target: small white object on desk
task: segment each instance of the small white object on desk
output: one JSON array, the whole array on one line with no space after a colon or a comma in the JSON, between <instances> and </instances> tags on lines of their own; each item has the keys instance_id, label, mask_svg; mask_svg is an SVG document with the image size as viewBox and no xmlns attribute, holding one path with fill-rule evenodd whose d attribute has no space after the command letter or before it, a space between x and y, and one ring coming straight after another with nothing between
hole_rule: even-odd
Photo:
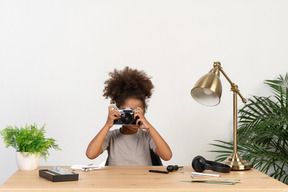
<instances>
[{"instance_id":1,"label":"small white object on desk","mask_svg":"<svg viewBox=\"0 0 288 192\"><path fill-rule=\"evenodd\" d=\"M105 167L105 161L101 163L97 166L92 165L94 164L84 165L74 165L70 167L74 170L77 169L78 169L86 171L89 171L95 169L100 169L104 167Z\"/></svg>"},{"instance_id":2,"label":"small white object on desk","mask_svg":"<svg viewBox=\"0 0 288 192\"><path fill-rule=\"evenodd\" d=\"M192 173L191 177L194 178L196 176L210 176L217 177L221 177L221 175L217 174L202 173L196 172L192 172Z\"/></svg>"}]
</instances>

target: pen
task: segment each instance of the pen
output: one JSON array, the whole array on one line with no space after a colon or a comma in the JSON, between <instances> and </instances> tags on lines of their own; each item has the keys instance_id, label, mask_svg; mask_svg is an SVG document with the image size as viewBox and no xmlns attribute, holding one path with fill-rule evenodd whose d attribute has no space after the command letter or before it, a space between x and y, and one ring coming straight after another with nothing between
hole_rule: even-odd
<instances>
[{"instance_id":1,"label":"pen","mask_svg":"<svg viewBox=\"0 0 288 192\"><path fill-rule=\"evenodd\" d=\"M170 172L166 171L154 170L149 170L149 172L160 173L164 174L168 174Z\"/></svg>"}]
</instances>

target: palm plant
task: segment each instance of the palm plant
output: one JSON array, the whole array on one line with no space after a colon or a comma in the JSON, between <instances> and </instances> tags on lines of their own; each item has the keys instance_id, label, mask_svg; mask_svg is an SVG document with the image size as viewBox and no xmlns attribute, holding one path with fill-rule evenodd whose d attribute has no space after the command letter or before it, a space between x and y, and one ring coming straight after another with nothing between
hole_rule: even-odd
<instances>
[{"instance_id":1,"label":"palm plant","mask_svg":"<svg viewBox=\"0 0 288 192\"><path fill-rule=\"evenodd\" d=\"M280 75L276 80L265 80L264 83L269 86L272 90L273 95L269 97L264 97L254 96L248 100L248 102L244 107L239 110L239 126L237 131L238 143L238 152L244 159L253 163L253 167L270 176L284 183L288 184L288 104L288 72L284 77ZM222 149L211 151L221 153L216 157L216 161L223 161L233 152L233 142L229 142L218 140L216 140L216 144L210 144Z\"/></svg>"}]
</instances>

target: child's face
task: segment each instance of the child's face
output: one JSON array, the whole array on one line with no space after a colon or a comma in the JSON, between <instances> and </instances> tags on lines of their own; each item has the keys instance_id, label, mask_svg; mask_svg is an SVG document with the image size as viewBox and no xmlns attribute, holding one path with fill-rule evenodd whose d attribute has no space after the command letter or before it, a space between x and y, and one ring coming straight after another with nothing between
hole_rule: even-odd
<instances>
[{"instance_id":1,"label":"child's face","mask_svg":"<svg viewBox=\"0 0 288 192\"><path fill-rule=\"evenodd\" d=\"M122 106L120 106L120 110L121 109L128 107L129 107L134 110L135 109L138 107L139 107L144 110L144 107L142 101L138 99L134 98L127 98Z\"/></svg>"}]
</instances>

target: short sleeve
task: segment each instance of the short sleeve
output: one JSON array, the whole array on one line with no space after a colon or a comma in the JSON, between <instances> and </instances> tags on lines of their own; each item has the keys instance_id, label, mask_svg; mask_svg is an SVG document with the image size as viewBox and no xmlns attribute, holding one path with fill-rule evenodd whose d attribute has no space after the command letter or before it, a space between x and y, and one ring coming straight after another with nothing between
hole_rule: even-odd
<instances>
[{"instance_id":1,"label":"short sleeve","mask_svg":"<svg viewBox=\"0 0 288 192\"><path fill-rule=\"evenodd\" d=\"M152 149L155 154L156 152L155 153L156 147L156 145L150 134L148 132L149 136L149 145L150 149Z\"/></svg>"},{"instance_id":2,"label":"short sleeve","mask_svg":"<svg viewBox=\"0 0 288 192\"><path fill-rule=\"evenodd\" d=\"M101 147L103 151L107 150L109 146L111 137L112 136L112 132L110 131L109 131L106 136L103 142Z\"/></svg>"}]
</instances>

